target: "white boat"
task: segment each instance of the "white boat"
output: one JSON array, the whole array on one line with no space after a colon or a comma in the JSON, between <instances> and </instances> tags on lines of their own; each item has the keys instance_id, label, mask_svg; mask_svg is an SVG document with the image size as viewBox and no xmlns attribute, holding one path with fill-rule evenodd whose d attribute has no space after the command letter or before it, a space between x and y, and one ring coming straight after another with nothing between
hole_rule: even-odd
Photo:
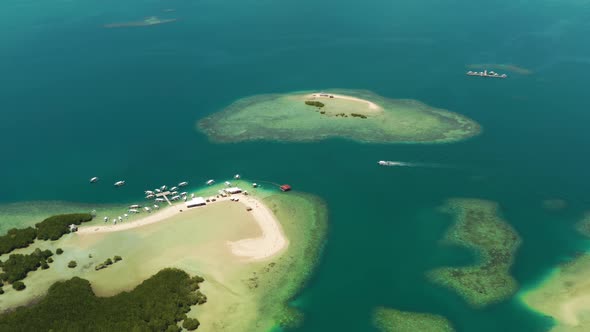
<instances>
[{"instance_id":1,"label":"white boat","mask_svg":"<svg viewBox=\"0 0 590 332\"><path fill-rule=\"evenodd\" d=\"M175 186L171 188L170 187L169 191L173 192L178 190L178 187Z\"/></svg>"},{"instance_id":2,"label":"white boat","mask_svg":"<svg viewBox=\"0 0 590 332\"><path fill-rule=\"evenodd\" d=\"M139 210L135 209L129 209L128 212L131 213L139 213Z\"/></svg>"},{"instance_id":3,"label":"white boat","mask_svg":"<svg viewBox=\"0 0 590 332\"><path fill-rule=\"evenodd\" d=\"M252 183L252 187L255 188L259 187L258 186L258 184L256 183Z\"/></svg>"},{"instance_id":4,"label":"white boat","mask_svg":"<svg viewBox=\"0 0 590 332\"><path fill-rule=\"evenodd\" d=\"M134 205L130 205L129 208L130 209L134 209L141 208L141 205L137 204L132 204Z\"/></svg>"},{"instance_id":5,"label":"white boat","mask_svg":"<svg viewBox=\"0 0 590 332\"><path fill-rule=\"evenodd\" d=\"M231 187L231 183L229 181L225 181L224 184L229 187L230 185Z\"/></svg>"},{"instance_id":6,"label":"white boat","mask_svg":"<svg viewBox=\"0 0 590 332\"><path fill-rule=\"evenodd\" d=\"M90 183L95 183L99 181L99 178L97 177L93 177L90 179Z\"/></svg>"},{"instance_id":7,"label":"white boat","mask_svg":"<svg viewBox=\"0 0 590 332\"><path fill-rule=\"evenodd\" d=\"M153 194L148 194L146 197L146 199L151 199L155 197L155 195Z\"/></svg>"},{"instance_id":8,"label":"white boat","mask_svg":"<svg viewBox=\"0 0 590 332\"><path fill-rule=\"evenodd\" d=\"M154 192L157 193L161 193L161 190L159 189L155 189Z\"/></svg>"},{"instance_id":9,"label":"white boat","mask_svg":"<svg viewBox=\"0 0 590 332\"><path fill-rule=\"evenodd\" d=\"M147 195L154 194L154 192L150 190L146 190L145 193Z\"/></svg>"},{"instance_id":10,"label":"white boat","mask_svg":"<svg viewBox=\"0 0 590 332\"><path fill-rule=\"evenodd\" d=\"M404 166L404 164L403 162L387 161L378 161L378 165L385 166Z\"/></svg>"},{"instance_id":11,"label":"white boat","mask_svg":"<svg viewBox=\"0 0 590 332\"><path fill-rule=\"evenodd\" d=\"M178 195L174 196L169 200L174 201L181 199L180 198L180 197L181 196Z\"/></svg>"},{"instance_id":12,"label":"white boat","mask_svg":"<svg viewBox=\"0 0 590 332\"><path fill-rule=\"evenodd\" d=\"M164 185L160 187L161 192L162 191L166 191L167 187L168 186Z\"/></svg>"},{"instance_id":13,"label":"white boat","mask_svg":"<svg viewBox=\"0 0 590 332\"><path fill-rule=\"evenodd\" d=\"M186 192L181 192L180 195L182 196L186 196L189 194Z\"/></svg>"},{"instance_id":14,"label":"white boat","mask_svg":"<svg viewBox=\"0 0 590 332\"><path fill-rule=\"evenodd\" d=\"M159 209L159 205L155 204L152 206L156 209Z\"/></svg>"},{"instance_id":15,"label":"white boat","mask_svg":"<svg viewBox=\"0 0 590 332\"><path fill-rule=\"evenodd\" d=\"M150 208L146 206L145 208L144 206L144 210L149 213L150 211L151 213L151 209Z\"/></svg>"},{"instance_id":16,"label":"white boat","mask_svg":"<svg viewBox=\"0 0 590 332\"><path fill-rule=\"evenodd\" d=\"M234 179L239 179L242 177L238 174L236 174L235 176L234 174Z\"/></svg>"},{"instance_id":17,"label":"white boat","mask_svg":"<svg viewBox=\"0 0 590 332\"><path fill-rule=\"evenodd\" d=\"M166 200L163 198L157 198L156 197L155 202L163 202Z\"/></svg>"},{"instance_id":18,"label":"white boat","mask_svg":"<svg viewBox=\"0 0 590 332\"><path fill-rule=\"evenodd\" d=\"M212 185L215 181L212 179L209 180L205 183L208 185Z\"/></svg>"},{"instance_id":19,"label":"white boat","mask_svg":"<svg viewBox=\"0 0 590 332\"><path fill-rule=\"evenodd\" d=\"M121 181L123 180L115 182L114 186L121 187L121 186L125 185L125 181Z\"/></svg>"},{"instance_id":20,"label":"white boat","mask_svg":"<svg viewBox=\"0 0 590 332\"><path fill-rule=\"evenodd\" d=\"M173 195L178 195L178 192L177 191L174 191L170 192L169 196L170 195L175 196Z\"/></svg>"},{"instance_id":21,"label":"white boat","mask_svg":"<svg viewBox=\"0 0 590 332\"><path fill-rule=\"evenodd\" d=\"M188 182L184 181L186 182L181 182L177 185L180 187L183 187L188 185Z\"/></svg>"}]
</instances>

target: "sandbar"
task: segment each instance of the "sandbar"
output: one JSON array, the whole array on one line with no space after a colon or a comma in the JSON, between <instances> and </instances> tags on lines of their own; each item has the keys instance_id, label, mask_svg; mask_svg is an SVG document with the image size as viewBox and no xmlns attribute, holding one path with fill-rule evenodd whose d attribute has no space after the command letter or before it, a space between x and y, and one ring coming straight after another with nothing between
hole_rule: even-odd
<instances>
[{"instance_id":1,"label":"sandbar","mask_svg":"<svg viewBox=\"0 0 590 332\"><path fill-rule=\"evenodd\" d=\"M551 331L555 332L562 331L590 331L590 253L586 252L569 261L556 267L536 286L521 293L520 298L527 306L536 311L554 318L557 324ZM590 212L586 214L577 224L575 229L582 234L590 238Z\"/></svg>"},{"instance_id":2,"label":"sandbar","mask_svg":"<svg viewBox=\"0 0 590 332\"><path fill-rule=\"evenodd\" d=\"M462 140L480 134L481 128L476 122L464 116L442 109L436 108L415 100L386 98L365 90L330 90L321 92L315 91L300 91L291 93L258 95L239 99L221 111L208 116L198 122L197 128L209 137L211 141L219 143L259 140L288 141L308 142L331 138L343 138L366 143L446 143Z\"/></svg>"},{"instance_id":3,"label":"sandbar","mask_svg":"<svg viewBox=\"0 0 590 332\"><path fill-rule=\"evenodd\" d=\"M236 241L229 241L228 244L233 254L237 256L244 257L254 260L259 260L268 258L284 250L288 245L288 240L286 239L279 222L273 214L265 204L251 195L247 196L238 194L231 197L232 198L240 197L239 201L233 203L242 205L246 209L251 209L250 212L254 218L262 233L259 237L243 239ZM113 225L97 226L88 226L80 227L77 233L79 235L94 233L114 232L133 229L166 220L176 215L187 211L191 209L205 209L214 204L218 204L222 202L230 202L230 197L217 197L215 202L210 202L205 206L195 207L188 209L181 203L164 208L149 215L133 221Z\"/></svg>"}]
</instances>

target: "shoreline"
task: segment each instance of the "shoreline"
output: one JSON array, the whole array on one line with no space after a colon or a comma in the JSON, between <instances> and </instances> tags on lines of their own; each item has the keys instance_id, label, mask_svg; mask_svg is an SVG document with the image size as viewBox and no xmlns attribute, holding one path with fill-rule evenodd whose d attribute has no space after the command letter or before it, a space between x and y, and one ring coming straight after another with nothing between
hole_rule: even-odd
<instances>
[{"instance_id":1,"label":"shoreline","mask_svg":"<svg viewBox=\"0 0 590 332\"><path fill-rule=\"evenodd\" d=\"M269 208L260 200L252 196L240 195L240 200L232 203L240 204L250 211L262 233L260 237L242 239L237 241L227 241L226 243L233 255L254 261L267 259L284 251L288 246L289 242L282 229L280 223ZM183 213L207 208L207 205L223 202L229 202L231 196L216 198L216 202L208 202L206 206L188 208L175 204L136 220L114 225L94 226L84 226L79 228L76 234L81 235L95 234L116 232L133 229L164 221Z\"/></svg>"},{"instance_id":2,"label":"shoreline","mask_svg":"<svg viewBox=\"0 0 590 332\"><path fill-rule=\"evenodd\" d=\"M369 109L378 111L382 111L384 109L383 108L375 103L365 99L359 98L353 96L338 94L326 93L326 94L317 92L319 93L314 93L306 95L307 98L316 99L314 98L333 99L338 99L351 101L356 102L365 103L367 104ZM333 98L325 96L328 95L333 97Z\"/></svg>"}]
</instances>

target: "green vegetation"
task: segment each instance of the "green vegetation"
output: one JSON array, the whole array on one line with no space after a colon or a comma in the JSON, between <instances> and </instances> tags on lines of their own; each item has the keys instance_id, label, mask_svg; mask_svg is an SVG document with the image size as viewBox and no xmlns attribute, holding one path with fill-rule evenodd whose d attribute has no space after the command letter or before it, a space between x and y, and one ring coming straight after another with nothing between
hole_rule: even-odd
<instances>
[{"instance_id":1,"label":"green vegetation","mask_svg":"<svg viewBox=\"0 0 590 332\"><path fill-rule=\"evenodd\" d=\"M191 318L186 318L183 322L182 326L186 329L190 331L195 330L199 327L200 323L197 319Z\"/></svg>"},{"instance_id":2,"label":"green vegetation","mask_svg":"<svg viewBox=\"0 0 590 332\"><path fill-rule=\"evenodd\" d=\"M367 116L362 114L356 113L351 113L351 116L354 117L358 117L364 119L368 118L367 117Z\"/></svg>"},{"instance_id":3,"label":"green vegetation","mask_svg":"<svg viewBox=\"0 0 590 332\"><path fill-rule=\"evenodd\" d=\"M114 256L114 258L113 259L109 258L104 261L104 262L95 266L95 270L100 270L106 268L111 265L122 260L122 257L120 256Z\"/></svg>"},{"instance_id":4,"label":"green vegetation","mask_svg":"<svg viewBox=\"0 0 590 332\"><path fill-rule=\"evenodd\" d=\"M28 247L32 243L34 242L37 235L37 231L32 227L28 227L22 229L14 228L8 231L5 236L0 236L0 255L7 254L15 249Z\"/></svg>"},{"instance_id":5,"label":"green vegetation","mask_svg":"<svg viewBox=\"0 0 590 332\"><path fill-rule=\"evenodd\" d=\"M0 255L8 253L16 249L27 247L34 242L35 239L44 240L57 240L63 235L69 232L69 225L74 224L78 225L84 222L92 220L92 215L87 213L79 213L75 214L63 214L50 217L35 225L36 228L30 227L22 229L13 228L8 231L6 235L0 236Z\"/></svg>"},{"instance_id":6,"label":"green vegetation","mask_svg":"<svg viewBox=\"0 0 590 332\"><path fill-rule=\"evenodd\" d=\"M13 289L17 290L18 291L24 290L26 287L26 285L21 281L17 281L12 284Z\"/></svg>"},{"instance_id":7,"label":"green vegetation","mask_svg":"<svg viewBox=\"0 0 590 332\"><path fill-rule=\"evenodd\" d=\"M472 306L481 307L504 300L516 292L518 286L516 280L510 275L509 271L514 259L514 255L520 243L520 238L514 229L506 222L499 217L498 208L494 202L474 199L457 199L449 201L445 210L456 215L456 221L447 234L445 240L450 244L458 245L472 249L477 250L480 260L478 264L465 267L442 267L429 272L428 277L434 282L450 288L458 292Z\"/></svg>"},{"instance_id":8,"label":"green vegetation","mask_svg":"<svg viewBox=\"0 0 590 332\"><path fill-rule=\"evenodd\" d=\"M387 332L413 332L417 331L422 332L452 332L454 329L450 322L444 317L439 315L419 313L401 311L388 308L380 307L375 310L373 317L373 321L375 325L380 331Z\"/></svg>"},{"instance_id":9,"label":"green vegetation","mask_svg":"<svg viewBox=\"0 0 590 332\"><path fill-rule=\"evenodd\" d=\"M92 220L93 216L89 213L78 213L74 214L65 214L53 216L46 219L41 222L36 224L37 232L37 238L41 240L56 240L65 234L69 233L69 225L72 224L79 225L83 222L86 222Z\"/></svg>"},{"instance_id":10,"label":"green vegetation","mask_svg":"<svg viewBox=\"0 0 590 332\"><path fill-rule=\"evenodd\" d=\"M24 248L33 243L37 235L37 230L31 227L20 229L14 228L9 230L6 235L0 237L0 255L11 252L15 249L20 248Z\"/></svg>"},{"instance_id":11,"label":"green vegetation","mask_svg":"<svg viewBox=\"0 0 590 332\"><path fill-rule=\"evenodd\" d=\"M325 105L324 103L317 101L308 101L310 100L306 101L305 102L306 105L314 106L320 108L324 107Z\"/></svg>"},{"instance_id":12,"label":"green vegetation","mask_svg":"<svg viewBox=\"0 0 590 332\"><path fill-rule=\"evenodd\" d=\"M0 287L0 295L4 294L4 292L3 288Z\"/></svg>"},{"instance_id":13,"label":"green vegetation","mask_svg":"<svg viewBox=\"0 0 590 332\"><path fill-rule=\"evenodd\" d=\"M46 296L37 303L26 307L20 307L13 311L0 316L0 331L133 331L178 331L177 323L186 319L191 307L197 303L191 290L197 279L193 278L183 271L176 269L164 269L143 282L130 292L124 292L111 297L98 297L93 293L90 283L86 280L76 277L66 281L56 283L51 286Z\"/></svg>"},{"instance_id":14,"label":"green vegetation","mask_svg":"<svg viewBox=\"0 0 590 332\"><path fill-rule=\"evenodd\" d=\"M75 268L77 266L77 262L73 260L69 262L67 266L70 268Z\"/></svg>"},{"instance_id":15,"label":"green vegetation","mask_svg":"<svg viewBox=\"0 0 590 332\"><path fill-rule=\"evenodd\" d=\"M56 249L56 254L59 255L61 255L63 253L63 249L59 248Z\"/></svg>"},{"instance_id":16,"label":"green vegetation","mask_svg":"<svg viewBox=\"0 0 590 332\"><path fill-rule=\"evenodd\" d=\"M30 271L34 271L46 264L46 259L54 254L49 250L42 251L37 248L33 253L28 255L18 254L11 254L8 259L2 265L3 272L0 276L2 280L13 284L17 281L24 279Z\"/></svg>"}]
</instances>

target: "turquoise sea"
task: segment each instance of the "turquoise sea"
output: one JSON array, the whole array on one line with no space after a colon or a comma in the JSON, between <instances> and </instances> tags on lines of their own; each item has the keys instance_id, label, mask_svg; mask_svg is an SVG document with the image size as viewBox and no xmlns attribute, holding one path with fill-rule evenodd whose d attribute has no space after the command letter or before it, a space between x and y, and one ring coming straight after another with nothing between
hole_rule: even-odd
<instances>
[{"instance_id":1,"label":"turquoise sea","mask_svg":"<svg viewBox=\"0 0 590 332\"><path fill-rule=\"evenodd\" d=\"M376 331L371 324L371 311L377 306L445 315L459 331L547 331L552 321L528 310L515 298L480 310L470 308L457 294L428 282L423 273L437 266L468 264L476 258L467 250L441 246L439 242L452 219L436 210L448 197L475 197L499 202L503 215L524 238L511 271L522 287L532 287L554 266L587 248L588 244L572 227L590 207L588 164L590 109L587 84L590 72L589 3L581 0L497 1L282 0L198 1L170 0L119 1L5 0L0 5L0 203L42 200L56 200L91 203L111 203L131 200L148 187L185 180L198 183L239 173L247 178L292 184L294 189L323 197L330 209L330 229L321 264L294 302L306 315L305 323L295 331ZM414 99L471 117L483 126L482 135L463 142L443 145L393 145L363 144L337 139L307 144L267 142L212 145L195 127L200 118L220 110L236 99L255 94L331 88L366 89L387 97ZM531 75L510 73L507 80L467 78L465 65L475 63L515 64L533 71ZM143 27L103 28L109 23L141 20L148 16L179 19L173 23ZM90 176L99 176L107 182L125 179L128 186L116 191L110 185L88 186ZM555 198L567 201L567 207L557 212L543 209L542 200ZM377 167L378 159L420 163L420 167Z\"/></svg>"}]
</instances>

